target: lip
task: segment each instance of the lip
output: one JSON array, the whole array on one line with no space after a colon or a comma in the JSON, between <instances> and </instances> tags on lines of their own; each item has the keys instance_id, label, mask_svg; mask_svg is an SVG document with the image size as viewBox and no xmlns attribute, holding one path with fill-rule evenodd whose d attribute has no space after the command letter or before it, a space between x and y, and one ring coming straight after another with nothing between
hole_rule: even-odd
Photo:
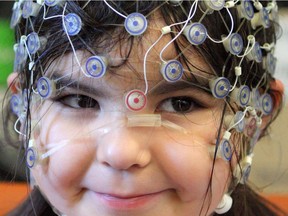
<instances>
[{"instance_id":1,"label":"lip","mask_svg":"<svg viewBox=\"0 0 288 216\"><path fill-rule=\"evenodd\" d=\"M161 192L149 193L150 194L130 195L124 196L120 195L103 193L94 192L94 195L95 193L97 199L106 206L113 209L124 210L143 208L147 206L155 204L157 199L159 199L164 191L159 191Z\"/></svg>"}]
</instances>

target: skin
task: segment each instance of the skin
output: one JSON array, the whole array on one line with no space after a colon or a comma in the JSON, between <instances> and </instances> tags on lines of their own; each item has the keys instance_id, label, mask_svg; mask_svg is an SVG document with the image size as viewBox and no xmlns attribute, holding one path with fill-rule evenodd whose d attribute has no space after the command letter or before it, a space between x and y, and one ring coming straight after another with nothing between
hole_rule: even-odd
<instances>
[{"instance_id":1,"label":"skin","mask_svg":"<svg viewBox=\"0 0 288 216\"><path fill-rule=\"evenodd\" d=\"M92 79L84 76L75 61L73 54L66 54L62 60L53 62L46 75L50 78L55 72L55 68L60 77L73 71L71 78L96 90L80 90L75 87L65 87L61 96L45 100L39 108L34 110L32 118L41 120L32 134L39 151L44 151L52 146L59 146L64 140L68 143L32 169L32 173L42 192L55 208L66 215L94 215L109 216L128 215L149 216L153 215L162 216L176 216L207 215L212 214L227 189L229 182L229 164L218 157L215 162L211 188L212 194L205 198L213 165L213 158L209 152L214 147L224 102L217 100L199 88L192 87L159 93L154 89L167 88L168 83L164 81L160 72L160 62L159 54L161 50L170 40L169 36L165 36L150 52L147 63L147 77L149 82L148 102L144 109L137 113L127 110L124 101L124 97L131 89L145 89L143 78L143 59L146 51L159 36L159 27L164 25L159 21L150 23L153 27L146 32L140 46L134 46L128 62L137 72L131 72L130 67L126 64L117 69L117 76L109 71L102 79ZM181 132L163 127L128 127L124 125L125 119L132 114L161 114L162 119L168 120L186 129L190 133L186 134ZM174 110L171 104L170 98L185 96L202 103L202 106L192 106L185 115ZM88 96L99 103L96 107L88 108L78 108L75 98L76 94ZM193 64L206 71L210 71L209 67L202 58L192 52L189 58ZM120 57L118 45L108 53L111 64L117 64L115 57ZM164 59L174 59L177 54L172 45L163 54ZM83 66L88 55L85 51L77 51L77 55ZM192 73L208 77L195 69Z\"/></svg>"}]
</instances>

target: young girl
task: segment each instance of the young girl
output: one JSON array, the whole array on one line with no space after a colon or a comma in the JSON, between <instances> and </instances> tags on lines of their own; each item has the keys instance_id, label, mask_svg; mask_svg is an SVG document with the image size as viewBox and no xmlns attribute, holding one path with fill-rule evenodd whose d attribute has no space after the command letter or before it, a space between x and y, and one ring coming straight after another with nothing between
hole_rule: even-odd
<instances>
[{"instance_id":1,"label":"young girl","mask_svg":"<svg viewBox=\"0 0 288 216\"><path fill-rule=\"evenodd\" d=\"M251 190L247 182L252 163L254 146L279 111L282 103L281 83L273 78L276 60L273 54L277 36L277 6L274 0L262 2L257 0L251 1L198 0L188 1L177 0L155 1L89 1L27 0L14 3L11 25L16 31L14 72L8 79L12 93L9 108L18 118L13 125L22 143L32 189L29 199L9 215L27 215L136 216L163 216L234 215L285 215L281 211Z\"/></svg>"}]
</instances>

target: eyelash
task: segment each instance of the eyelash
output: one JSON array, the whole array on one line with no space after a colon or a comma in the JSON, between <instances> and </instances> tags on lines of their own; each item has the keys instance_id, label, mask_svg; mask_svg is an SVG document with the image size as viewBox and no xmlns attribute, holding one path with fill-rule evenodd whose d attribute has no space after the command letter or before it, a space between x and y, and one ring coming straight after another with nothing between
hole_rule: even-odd
<instances>
[{"instance_id":1,"label":"eyelash","mask_svg":"<svg viewBox=\"0 0 288 216\"><path fill-rule=\"evenodd\" d=\"M179 113L182 114L188 113L200 108L203 107L202 105L192 98L187 96L176 96L178 97L174 97L168 98L164 100L157 106L156 111L157 112ZM101 108L97 100L85 95L71 94L69 95L61 96L58 98L53 99L53 100L61 103L64 105L73 109L95 109L99 110Z\"/></svg>"},{"instance_id":2,"label":"eyelash","mask_svg":"<svg viewBox=\"0 0 288 216\"><path fill-rule=\"evenodd\" d=\"M172 97L165 100L160 103L160 105L158 105L157 110L159 112L163 112L178 113L183 114L191 112L202 107L201 105L192 98L187 96L181 96L177 97ZM164 107L166 106L172 106L170 107Z\"/></svg>"}]
</instances>

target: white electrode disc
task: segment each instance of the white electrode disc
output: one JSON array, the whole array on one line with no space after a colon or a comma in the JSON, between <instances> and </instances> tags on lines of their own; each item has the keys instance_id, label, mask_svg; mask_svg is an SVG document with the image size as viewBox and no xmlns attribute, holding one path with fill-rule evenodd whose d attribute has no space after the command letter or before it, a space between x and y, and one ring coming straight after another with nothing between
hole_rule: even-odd
<instances>
[{"instance_id":1,"label":"white electrode disc","mask_svg":"<svg viewBox=\"0 0 288 216\"><path fill-rule=\"evenodd\" d=\"M179 61L175 60L170 60L170 61L163 63L161 67L161 72L165 80L169 82L174 82L180 80L183 74L183 67L181 63Z\"/></svg>"},{"instance_id":2,"label":"white electrode disc","mask_svg":"<svg viewBox=\"0 0 288 216\"><path fill-rule=\"evenodd\" d=\"M207 31L204 25L200 23L192 23L185 27L184 32L184 34L189 42L194 45L199 45L203 43L206 40L207 36Z\"/></svg>"},{"instance_id":3,"label":"white electrode disc","mask_svg":"<svg viewBox=\"0 0 288 216\"><path fill-rule=\"evenodd\" d=\"M36 163L37 157L36 153L33 147L29 147L27 150L26 157L26 163L27 165L30 169L33 168Z\"/></svg>"},{"instance_id":4,"label":"white electrode disc","mask_svg":"<svg viewBox=\"0 0 288 216\"><path fill-rule=\"evenodd\" d=\"M106 70L106 64L101 57L97 56L92 56L88 58L86 62L86 70L87 74L91 76L91 77L98 78L102 77L105 74Z\"/></svg>"},{"instance_id":5,"label":"white electrode disc","mask_svg":"<svg viewBox=\"0 0 288 216\"><path fill-rule=\"evenodd\" d=\"M53 89L54 89L52 85L53 85L51 80L46 77L42 77L38 79L37 86L37 90L40 96L44 99L48 98L52 95L53 91Z\"/></svg>"},{"instance_id":6,"label":"white electrode disc","mask_svg":"<svg viewBox=\"0 0 288 216\"><path fill-rule=\"evenodd\" d=\"M243 48L243 40L239 33L233 33L229 38L229 50L231 54L236 55L240 54L242 52Z\"/></svg>"},{"instance_id":7,"label":"white electrode disc","mask_svg":"<svg viewBox=\"0 0 288 216\"><path fill-rule=\"evenodd\" d=\"M22 64L27 60L27 56L28 56L27 52L23 43L20 43L16 45L15 60L16 63L18 64Z\"/></svg>"},{"instance_id":8,"label":"white electrode disc","mask_svg":"<svg viewBox=\"0 0 288 216\"><path fill-rule=\"evenodd\" d=\"M44 2L46 5L52 7L50 6L54 6L58 4L59 2L59 0L44 0Z\"/></svg>"},{"instance_id":9,"label":"white electrode disc","mask_svg":"<svg viewBox=\"0 0 288 216\"><path fill-rule=\"evenodd\" d=\"M129 14L125 20L124 25L127 32L131 35L135 36L143 34L146 31L147 27L148 26L146 17L140 13L134 12L136 13L133 13Z\"/></svg>"},{"instance_id":10,"label":"white electrode disc","mask_svg":"<svg viewBox=\"0 0 288 216\"><path fill-rule=\"evenodd\" d=\"M274 75L275 74L276 64L276 58L270 53L268 53L265 58L265 67L271 75Z\"/></svg>"},{"instance_id":11,"label":"white electrode disc","mask_svg":"<svg viewBox=\"0 0 288 216\"><path fill-rule=\"evenodd\" d=\"M25 18L25 19L32 15L33 10L32 5L32 0L25 0L23 5L22 14L23 18Z\"/></svg>"},{"instance_id":12,"label":"white electrode disc","mask_svg":"<svg viewBox=\"0 0 288 216\"><path fill-rule=\"evenodd\" d=\"M264 115L268 115L272 112L273 108L273 101L271 96L267 93L266 93L262 95L260 99L261 103L261 109Z\"/></svg>"},{"instance_id":13,"label":"white electrode disc","mask_svg":"<svg viewBox=\"0 0 288 216\"><path fill-rule=\"evenodd\" d=\"M255 42L254 49L251 51L255 61L258 63L262 62L262 53L261 48L258 42Z\"/></svg>"},{"instance_id":14,"label":"white electrode disc","mask_svg":"<svg viewBox=\"0 0 288 216\"><path fill-rule=\"evenodd\" d=\"M207 7L213 10L218 11L222 9L223 9L225 2L225 0L205 0L204 2Z\"/></svg>"},{"instance_id":15,"label":"white electrode disc","mask_svg":"<svg viewBox=\"0 0 288 216\"><path fill-rule=\"evenodd\" d=\"M239 93L238 101L239 105L243 107L245 106L249 103L250 99L250 90L248 86L246 85L241 85L243 86L240 86L239 91L238 95Z\"/></svg>"},{"instance_id":16,"label":"white electrode disc","mask_svg":"<svg viewBox=\"0 0 288 216\"><path fill-rule=\"evenodd\" d=\"M223 158L226 161L230 161L232 157L232 149L230 144L228 140L224 139L221 142L219 147L220 147L219 149L222 160Z\"/></svg>"},{"instance_id":17,"label":"white electrode disc","mask_svg":"<svg viewBox=\"0 0 288 216\"><path fill-rule=\"evenodd\" d=\"M224 77L218 77L218 78L209 82L210 88L212 93L215 98L220 98L220 99L224 98L228 95L230 91L231 85L228 79Z\"/></svg>"},{"instance_id":18,"label":"white electrode disc","mask_svg":"<svg viewBox=\"0 0 288 216\"><path fill-rule=\"evenodd\" d=\"M13 28L18 24L21 18L22 13L21 11L20 4L19 2L15 2L13 8L13 9L12 15L10 23L10 27Z\"/></svg>"},{"instance_id":19,"label":"white electrode disc","mask_svg":"<svg viewBox=\"0 0 288 216\"><path fill-rule=\"evenodd\" d=\"M21 113L22 109L22 98L19 96L21 95L15 94L11 96L10 103L10 107L13 113L17 115L18 117Z\"/></svg>"},{"instance_id":20,"label":"white electrode disc","mask_svg":"<svg viewBox=\"0 0 288 216\"><path fill-rule=\"evenodd\" d=\"M260 95L259 90L255 88L253 88L251 92L250 103L250 105L256 109L260 109L261 108Z\"/></svg>"},{"instance_id":21,"label":"white electrode disc","mask_svg":"<svg viewBox=\"0 0 288 216\"><path fill-rule=\"evenodd\" d=\"M143 109L146 105L147 100L145 95L144 92L143 92L139 90L133 90L127 93L125 100L125 103L128 109L134 111L139 111Z\"/></svg>"},{"instance_id":22,"label":"white electrode disc","mask_svg":"<svg viewBox=\"0 0 288 216\"><path fill-rule=\"evenodd\" d=\"M82 22L80 17L77 14L73 13L69 13L64 17L64 21L67 32L68 35L73 36L77 35L80 31L82 26Z\"/></svg>"},{"instance_id":23,"label":"white electrode disc","mask_svg":"<svg viewBox=\"0 0 288 216\"><path fill-rule=\"evenodd\" d=\"M262 22L262 26L265 28L266 28L270 27L270 23L269 14L267 9L263 8L260 13Z\"/></svg>"},{"instance_id":24,"label":"white electrode disc","mask_svg":"<svg viewBox=\"0 0 288 216\"><path fill-rule=\"evenodd\" d=\"M250 0L244 0L242 1L241 2L240 9L239 13L240 11L241 16L247 19L247 20L251 20L254 16L254 11L253 6Z\"/></svg>"},{"instance_id":25,"label":"white electrode disc","mask_svg":"<svg viewBox=\"0 0 288 216\"><path fill-rule=\"evenodd\" d=\"M40 41L37 33L35 32L30 33L27 37L27 47L30 54L34 54L39 50L40 46Z\"/></svg>"}]
</instances>

